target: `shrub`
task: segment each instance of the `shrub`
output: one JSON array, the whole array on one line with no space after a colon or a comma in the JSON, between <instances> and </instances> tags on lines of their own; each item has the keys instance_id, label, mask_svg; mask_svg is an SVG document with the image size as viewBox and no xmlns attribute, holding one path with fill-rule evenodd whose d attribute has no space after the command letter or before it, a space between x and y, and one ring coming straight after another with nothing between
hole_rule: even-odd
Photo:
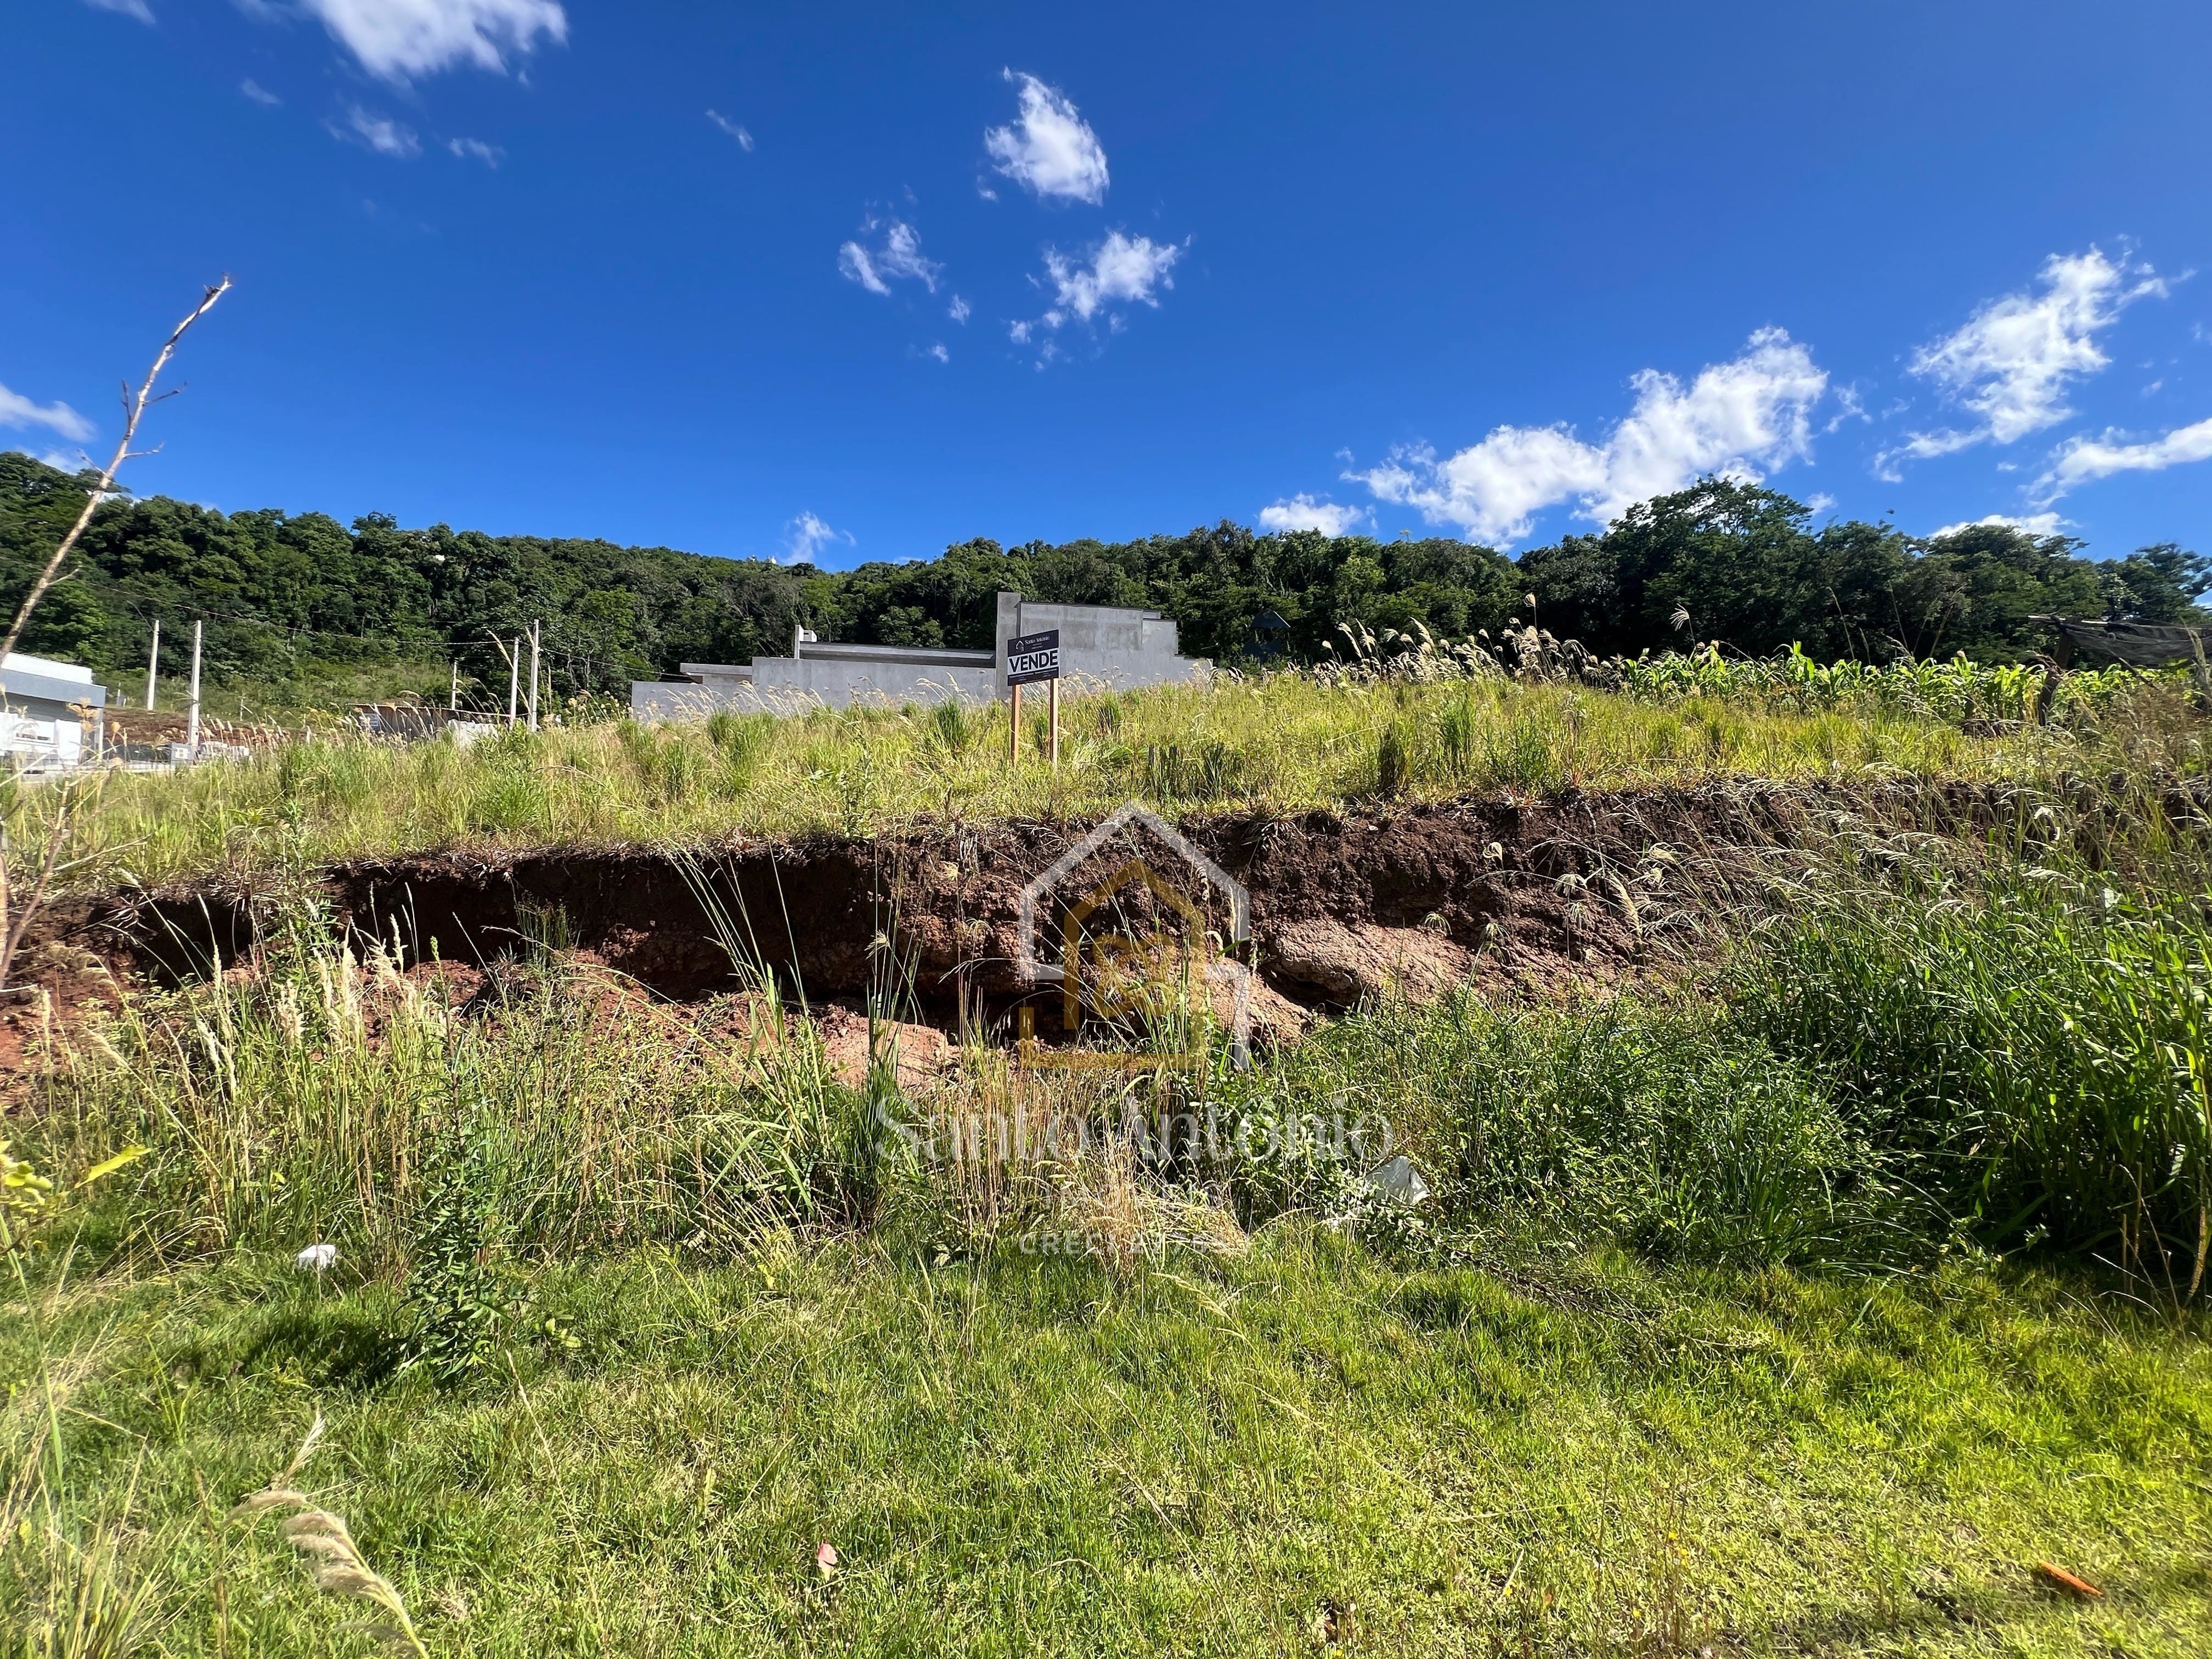
<instances>
[{"instance_id":1,"label":"shrub","mask_svg":"<svg viewBox=\"0 0 2212 1659\"><path fill-rule=\"evenodd\" d=\"M1782 1061L1756 1037L1732 1030L1716 1011L1629 999L1574 1008L1492 1009L1464 990L1425 1010L1390 1004L1360 1012L1279 1060L1244 1110L1279 1115L1283 1101L1330 1102L1338 1114L1390 1121L1436 1187L1438 1213L1451 1226L1529 1225L1556 1235L1612 1238L1658 1257L1745 1263L1870 1258L1894 1247L1895 1207L1880 1153L1845 1121L1813 1073ZM1280 1134L1246 1135L1273 1155L1247 1162L1246 1192L1272 1207L1319 1202L1343 1180L1336 1158L1309 1144L1282 1158Z\"/></svg>"},{"instance_id":2,"label":"shrub","mask_svg":"<svg viewBox=\"0 0 2212 1659\"><path fill-rule=\"evenodd\" d=\"M2081 883L2045 868L2005 866L1961 892L1914 880L1895 893L1848 892L1812 904L1739 963L1730 986L1742 1027L1825 1077L1860 1129L1911 1157L1922 1179L1990 1245L2050 1240L2075 1250L2109 1252L2131 1268L2201 1281L2212 1188L2212 1107L2207 1098L2207 1033L2212 1024L2212 896L2200 890L2124 896L2095 877Z\"/></svg>"}]
</instances>

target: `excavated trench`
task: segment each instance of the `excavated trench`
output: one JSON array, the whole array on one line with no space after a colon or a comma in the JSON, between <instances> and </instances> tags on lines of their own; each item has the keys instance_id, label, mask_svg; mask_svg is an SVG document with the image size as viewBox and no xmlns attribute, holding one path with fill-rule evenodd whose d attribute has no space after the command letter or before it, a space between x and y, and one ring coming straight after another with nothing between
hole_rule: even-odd
<instances>
[{"instance_id":1,"label":"excavated trench","mask_svg":"<svg viewBox=\"0 0 2212 1659\"><path fill-rule=\"evenodd\" d=\"M732 949L824 1001L886 989L885 974L926 1018L950 1018L962 993L994 1012L1033 992L1018 975L1023 893L1098 826L1018 823L903 830L873 838L736 842L687 854L656 848L547 849L495 856L446 853L335 866L321 879L329 914L364 947L372 939L411 963L433 958L480 966L541 943L584 952L663 996L684 1000L728 992L737 982ZM1779 792L1713 792L1456 803L1390 813L1188 818L1177 827L1191 849L1249 892L1249 947L1268 1010L1346 1006L1397 980L1425 990L1469 976L1526 982L1619 970L1641 959L1669 909L1664 872L1698 849L1786 835L1795 801ZM1119 927L1134 934L1181 923L1166 902L1133 873L1132 860L1192 900L1210 932L1231 938L1235 909L1219 880L1139 822L1109 836L1037 897L1038 954L1053 956L1068 908L1109 883ZM91 923L126 943L139 972L173 984L248 957L273 908L250 890L201 889L160 891Z\"/></svg>"},{"instance_id":2,"label":"excavated trench","mask_svg":"<svg viewBox=\"0 0 2212 1659\"><path fill-rule=\"evenodd\" d=\"M481 967L539 944L581 951L665 997L690 1000L735 988L732 949L823 1003L889 990L924 1021L950 1026L960 1000L994 1022L1039 989L1018 975L1024 890L1073 851L1079 856L1035 904L1038 956L1051 959L1068 907L1110 887L1127 933L1182 927L1164 895L1179 889L1223 939L1235 933L1222 875L1248 891L1255 1011L1261 1035L1295 1030L1310 1011L1343 1007L1396 983L1421 994L1468 979L1482 988L1534 990L1631 975L1693 934L1698 908L1720 894L1754 895L1753 869L1771 851L1845 833L1967 833L2024 823L2033 805L2019 793L1960 785L1735 785L1559 796L1536 800L1473 799L1390 811L1192 817L1178 824L1184 848L1133 822L1101 838L1096 824L1027 823L902 829L873 838L732 842L690 854L635 848L425 854L336 866L320 878L327 912L362 945L373 939L412 963L434 958ZM71 973L106 970L173 985L247 958L277 906L247 887L208 886L77 899L43 917L27 961L63 1005ZM2094 835L2112 815L2111 793L2087 785L2073 833ZM2170 818L2203 823L2203 792L2175 790L2165 802ZM1132 860L1163 878L1148 889ZM1190 853L1217 866L1212 882Z\"/></svg>"}]
</instances>

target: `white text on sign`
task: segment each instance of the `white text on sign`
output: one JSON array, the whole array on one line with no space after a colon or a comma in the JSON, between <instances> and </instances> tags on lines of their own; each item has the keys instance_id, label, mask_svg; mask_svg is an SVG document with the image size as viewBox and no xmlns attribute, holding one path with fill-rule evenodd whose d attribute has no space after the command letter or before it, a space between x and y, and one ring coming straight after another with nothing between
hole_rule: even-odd
<instances>
[{"instance_id":1,"label":"white text on sign","mask_svg":"<svg viewBox=\"0 0 2212 1659\"><path fill-rule=\"evenodd\" d=\"M1060 675L1060 635L1057 629L1009 639L1006 647L1006 683L1011 686L1038 681L1057 679Z\"/></svg>"}]
</instances>

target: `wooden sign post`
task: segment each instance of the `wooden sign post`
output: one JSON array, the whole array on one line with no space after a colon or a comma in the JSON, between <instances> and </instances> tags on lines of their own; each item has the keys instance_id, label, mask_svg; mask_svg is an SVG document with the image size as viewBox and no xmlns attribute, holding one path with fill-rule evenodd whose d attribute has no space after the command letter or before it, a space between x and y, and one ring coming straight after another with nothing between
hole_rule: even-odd
<instances>
[{"instance_id":1,"label":"wooden sign post","mask_svg":"<svg viewBox=\"0 0 2212 1659\"><path fill-rule=\"evenodd\" d=\"M1057 768L1059 755L1059 700L1056 684L1060 675L1060 647L1058 629L1050 629L1009 639L1006 647L1006 678L1011 700L1010 763L1018 763L1023 684L1038 681L1048 682L1050 719L1049 753L1053 765Z\"/></svg>"}]
</instances>

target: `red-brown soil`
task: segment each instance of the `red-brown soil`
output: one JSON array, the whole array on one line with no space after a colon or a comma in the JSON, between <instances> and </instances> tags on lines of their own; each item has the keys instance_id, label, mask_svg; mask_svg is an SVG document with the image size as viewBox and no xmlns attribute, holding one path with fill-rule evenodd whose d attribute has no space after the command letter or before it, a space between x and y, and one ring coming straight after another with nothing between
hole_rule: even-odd
<instances>
[{"instance_id":1,"label":"red-brown soil","mask_svg":"<svg viewBox=\"0 0 2212 1659\"><path fill-rule=\"evenodd\" d=\"M1419 994L1466 980L1492 990L1529 991L1623 977L1675 959L1717 893L1756 902L1758 862L1777 850L1842 834L1990 829L2023 820L2033 804L1998 791L1933 786L1787 787L1749 783L1272 817L1237 814L1186 818L1179 827L1196 848L1249 890L1255 1012L1261 1033L1289 1034L1313 1010L1346 1006L1397 982ZM683 1000L729 992L740 983L716 927L759 969L799 982L815 1002L858 1006L872 993L935 1026L952 1025L963 988L971 1011L1003 1035L1017 1001L1057 1010L1057 990L1024 983L1016 973L1021 892L1092 826L1020 822L983 826L917 825L872 838L732 842L690 855L640 848L428 854L334 866L320 880L327 912L361 941L397 942L405 960L483 967L532 941L583 952L660 996ZM276 902L248 889L179 887L151 893L75 896L51 905L27 939L19 978L42 994L0 1018L0 1070L18 1064L40 1020L95 1014L132 980L176 983L249 957ZM1067 902L1139 858L1199 902L1206 927L1228 937L1227 903L1149 832L1130 825L1075 869L1037 908L1048 960ZM1117 901L1131 934L1182 922L1140 885L1126 884ZM2167 801L2168 816L2202 825L2203 802L2193 793Z\"/></svg>"}]
</instances>

